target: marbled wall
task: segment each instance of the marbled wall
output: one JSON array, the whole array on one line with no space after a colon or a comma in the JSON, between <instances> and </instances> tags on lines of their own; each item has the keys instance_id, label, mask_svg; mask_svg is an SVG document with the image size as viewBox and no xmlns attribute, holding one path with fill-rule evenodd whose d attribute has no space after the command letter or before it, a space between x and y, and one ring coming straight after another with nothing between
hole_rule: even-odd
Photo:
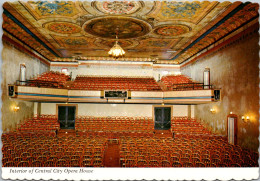
<instances>
[{"instance_id":1,"label":"marbled wall","mask_svg":"<svg viewBox=\"0 0 260 181\"><path fill-rule=\"evenodd\" d=\"M6 131L14 129L17 123L18 123L25 118L33 115L34 105L32 102L20 101L9 98L8 93L8 84L13 84L19 79L20 69L20 64L26 64L26 79L29 79L37 75L49 70L48 66L42 63L37 59L26 54L20 51L13 46L7 43L3 42L2 57L2 80L1 84L2 94L2 109L1 107L2 115L2 131ZM14 112L12 109L13 106L19 106L20 108L19 112Z\"/></svg>"},{"instance_id":2,"label":"marbled wall","mask_svg":"<svg viewBox=\"0 0 260 181\"><path fill-rule=\"evenodd\" d=\"M227 127L226 129L227 116L231 111L238 116L238 144L243 147L256 151L259 143L258 139L259 131L259 62L259 48L258 44L259 38L258 34L254 33L242 39L238 40L232 44L218 51L200 59L193 63L182 68L180 72L191 77L197 81L203 82L203 72L206 66L210 68L210 72L211 84L213 84L215 88L221 88L221 101L208 104L204 104L195 106L195 117L202 120L203 122L217 134L226 135ZM246 123L240 119L243 116L250 116L250 121ZM212 114L210 111L211 107L216 109L216 113Z\"/></svg>"}]
</instances>

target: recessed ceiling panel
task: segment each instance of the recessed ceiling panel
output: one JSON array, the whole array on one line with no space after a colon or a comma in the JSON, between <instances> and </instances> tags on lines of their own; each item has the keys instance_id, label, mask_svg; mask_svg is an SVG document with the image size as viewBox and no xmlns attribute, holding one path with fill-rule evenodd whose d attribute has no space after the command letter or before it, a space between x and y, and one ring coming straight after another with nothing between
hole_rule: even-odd
<instances>
[{"instance_id":1,"label":"recessed ceiling panel","mask_svg":"<svg viewBox=\"0 0 260 181\"><path fill-rule=\"evenodd\" d=\"M94 3L94 7L101 12L106 14L115 15L127 15L132 14L136 12L141 9L142 5L140 1L95 1Z\"/></svg>"},{"instance_id":2,"label":"recessed ceiling panel","mask_svg":"<svg viewBox=\"0 0 260 181\"><path fill-rule=\"evenodd\" d=\"M150 32L151 28L151 26L147 23L143 21L134 18L122 17L104 17L102 18L92 19L85 24L84 26L84 30L88 33L99 37L106 38L115 39L117 34L119 39L124 39L135 38L146 35L146 34Z\"/></svg>"},{"instance_id":3,"label":"recessed ceiling panel","mask_svg":"<svg viewBox=\"0 0 260 181\"><path fill-rule=\"evenodd\" d=\"M115 43L115 41L110 39L98 39L95 41L95 45L96 45L101 48L110 49ZM133 40L119 40L118 42L121 47L124 48L133 48L137 46L138 44L138 42Z\"/></svg>"},{"instance_id":4,"label":"recessed ceiling panel","mask_svg":"<svg viewBox=\"0 0 260 181\"><path fill-rule=\"evenodd\" d=\"M44 27L48 30L55 33L62 34L72 34L79 33L81 31L81 27L75 24L67 22L50 22L44 25Z\"/></svg>"},{"instance_id":5,"label":"recessed ceiling panel","mask_svg":"<svg viewBox=\"0 0 260 181\"><path fill-rule=\"evenodd\" d=\"M192 29L186 25L182 25L178 24L180 25L164 25L161 27L156 28L154 31L156 34L164 36L175 36L182 35L190 31Z\"/></svg>"}]
</instances>

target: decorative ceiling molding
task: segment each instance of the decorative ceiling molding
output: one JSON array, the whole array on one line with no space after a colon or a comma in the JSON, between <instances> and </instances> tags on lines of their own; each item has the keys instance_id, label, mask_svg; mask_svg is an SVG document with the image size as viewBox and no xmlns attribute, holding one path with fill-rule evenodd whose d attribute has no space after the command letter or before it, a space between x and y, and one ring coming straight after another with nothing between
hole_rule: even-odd
<instances>
[{"instance_id":1,"label":"decorative ceiling molding","mask_svg":"<svg viewBox=\"0 0 260 181\"><path fill-rule=\"evenodd\" d=\"M206 49L217 41L227 36L239 28L244 26L258 17L258 4L254 3L205 1L200 2L196 1L188 2L168 1L124 1L120 2L96 1L56 1L52 2L42 1L18 1L4 3L3 28L4 30L44 57L51 61L74 61L73 57L79 56L84 57L95 57L98 61L101 57L109 60L107 51L114 44L116 32L118 31L119 43L126 51L125 58L134 61L137 56L142 62L149 58L156 59L157 64L180 64L188 60L195 55Z\"/></svg>"},{"instance_id":2,"label":"decorative ceiling molding","mask_svg":"<svg viewBox=\"0 0 260 181\"><path fill-rule=\"evenodd\" d=\"M175 60L179 62L183 62L200 51L209 46L215 42L231 33L237 29L245 23L247 23L254 19L258 17L258 11L259 5L256 3L242 3L216 24L203 34L197 39L193 42L191 43L174 57L173 60Z\"/></svg>"},{"instance_id":3,"label":"decorative ceiling molding","mask_svg":"<svg viewBox=\"0 0 260 181\"><path fill-rule=\"evenodd\" d=\"M45 58L29 47L25 45L20 41L12 36L6 32L4 32L2 36L2 41L10 44L15 47L21 51L22 51L28 54L28 55L36 58L43 63L47 65L50 65L50 61Z\"/></svg>"},{"instance_id":4,"label":"decorative ceiling molding","mask_svg":"<svg viewBox=\"0 0 260 181\"><path fill-rule=\"evenodd\" d=\"M197 55L190 58L179 66L184 67L200 59L224 48L230 44L234 44L232 43L244 37L246 37L250 34L256 32L258 32L259 28L259 22L257 21L253 21L247 25L246 28L247 29L241 28L232 33L232 35L230 35L222 39L224 40L220 41L219 41L212 45L204 51Z\"/></svg>"}]
</instances>

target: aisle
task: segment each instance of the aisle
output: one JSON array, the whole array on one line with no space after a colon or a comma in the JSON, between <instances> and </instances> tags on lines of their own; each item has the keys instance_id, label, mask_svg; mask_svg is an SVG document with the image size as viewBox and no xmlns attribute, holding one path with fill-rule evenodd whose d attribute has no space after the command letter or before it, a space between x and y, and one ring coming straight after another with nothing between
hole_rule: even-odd
<instances>
[{"instance_id":1,"label":"aisle","mask_svg":"<svg viewBox=\"0 0 260 181\"><path fill-rule=\"evenodd\" d=\"M119 160L120 159L119 152L119 144L117 143L108 143L108 146L106 150L105 149L104 162L104 167L120 167Z\"/></svg>"}]
</instances>

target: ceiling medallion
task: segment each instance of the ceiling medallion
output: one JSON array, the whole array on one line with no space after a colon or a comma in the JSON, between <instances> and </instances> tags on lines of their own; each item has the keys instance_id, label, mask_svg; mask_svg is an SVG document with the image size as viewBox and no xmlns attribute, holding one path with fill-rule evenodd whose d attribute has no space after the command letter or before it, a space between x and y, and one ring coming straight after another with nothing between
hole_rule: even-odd
<instances>
[{"instance_id":1,"label":"ceiling medallion","mask_svg":"<svg viewBox=\"0 0 260 181\"><path fill-rule=\"evenodd\" d=\"M145 35L151 31L151 25L147 23L144 21L133 18L125 17L101 17L103 18L98 18L90 20L83 25L85 31L90 34L100 37L105 38L115 39L115 35L117 34L116 29L118 29L118 38L121 39L126 39L139 37Z\"/></svg>"},{"instance_id":2,"label":"ceiling medallion","mask_svg":"<svg viewBox=\"0 0 260 181\"><path fill-rule=\"evenodd\" d=\"M141 8L141 4L140 1L104 1L102 2L101 0L100 2L96 1L95 0L94 6L101 12L106 14L117 15L122 15L126 14L126 15L135 13L137 11Z\"/></svg>"},{"instance_id":3,"label":"ceiling medallion","mask_svg":"<svg viewBox=\"0 0 260 181\"><path fill-rule=\"evenodd\" d=\"M168 36L176 36L184 34L190 31L191 29L191 28L185 25L165 25L167 26L160 27L155 29L154 32L159 35Z\"/></svg>"},{"instance_id":4,"label":"ceiling medallion","mask_svg":"<svg viewBox=\"0 0 260 181\"><path fill-rule=\"evenodd\" d=\"M45 27L50 31L61 34L70 34L79 33L81 30L81 28L77 25L71 23L65 22L52 22L45 25Z\"/></svg>"}]
</instances>

